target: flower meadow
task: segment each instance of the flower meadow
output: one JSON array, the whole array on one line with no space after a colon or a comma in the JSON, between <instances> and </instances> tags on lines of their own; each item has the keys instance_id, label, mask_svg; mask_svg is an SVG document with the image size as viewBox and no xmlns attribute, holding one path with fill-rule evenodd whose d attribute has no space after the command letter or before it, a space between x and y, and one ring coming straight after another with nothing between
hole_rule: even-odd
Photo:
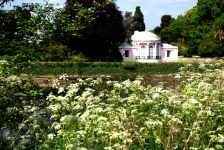
<instances>
[{"instance_id":1,"label":"flower meadow","mask_svg":"<svg viewBox=\"0 0 224 150\"><path fill-rule=\"evenodd\" d=\"M60 81L67 80L67 75L63 75L54 81L55 86L51 88L34 90L32 82L23 83L17 78L10 77L5 80L9 87L23 85L23 91L28 91L27 93L14 91L17 95L13 100L21 99L22 106L13 105L4 112L9 113L18 112L21 119L14 126L10 126L10 122L1 126L1 128L6 127L11 130L1 141L2 147L8 149L65 150L149 150L209 150L224 149L224 70L220 67L220 69L213 69L223 65L223 61L215 64L200 63L196 69L190 63L181 68L178 74L172 75L181 83L174 88L168 87L164 87L162 83L156 86L144 86L141 84L143 79L140 76L134 81L127 80L123 81L113 81L110 76L101 76L95 79L90 78L84 79L79 79L75 82L67 86L60 84ZM194 71L195 69L200 70L200 73ZM1 92L6 87L1 87Z\"/></svg>"}]
</instances>

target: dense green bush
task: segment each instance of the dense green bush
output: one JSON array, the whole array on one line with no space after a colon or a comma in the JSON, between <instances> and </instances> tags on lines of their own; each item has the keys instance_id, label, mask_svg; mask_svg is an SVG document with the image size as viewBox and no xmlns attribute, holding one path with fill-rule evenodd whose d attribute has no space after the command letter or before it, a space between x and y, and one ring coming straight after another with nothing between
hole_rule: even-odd
<instances>
[{"instance_id":1,"label":"dense green bush","mask_svg":"<svg viewBox=\"0 0 224 150\"><path fill-rule=\"evenodd\" d=\"M138 63L137 63L134 61L126 60L128 61L124 61L122 64L122 66L124 69L131 70L135 70L136 68Z\"/></svg>"},{"instance_id":2,"label":"dense green bush","mask_svg":"<svg viewBox=\"0 0 224 150\"><path fill-rule=\"evenodd\" d=\"M70 56L70 60L74 62L83 62L87 61L87 58L82 54L76 54L78 55L74 55Z\"/></svg>"},{"instance_id":3,"label":"dense green bush","mask_svg":"<svg viewBox=\"0 0 224 150\"><path fill-rule=\"evenodd\" d=\"M59 44L59 45L57 44L55 45L53 45L49 46L41 51L42 61L62 61L67 58L68 58L67 53L66 55L67 51L67 47Z\"/></svg>"},{"instance_id":4,"label":"dense green bush","mask_svg":"<svg viewBox=\"0 0 224 150\"><path fill-rule=\"evenodd\" d=\"M69 75L85 75L89 76L94 75L107 75L126 74L139 75L143 74L147 75L162 74L164 75L176 73L178 72L180 68L189 64L181 62L175 62L147 63L143 63L131 62L126 62L121 63L113 62L66 62L46 63L42 63L36 64L28 68L25 68L24 72L25 74L42 75L59 75L65 73ZM197 66L200 66L200 63L196 62L195 63L191 63L191 71L198 72L204 72ZM216 68L214 69L219 69L223 67L224 65L220 64L219 66L215 66ZM212 62L210 65L212 66Z\"/></svg>"},{"instance_id":5,"label":"dense green bush","mask_svg":"<svg viewBox=\"0 0 224 150\"><path fill-rule=\"evenodd\" d=\"M113 62L82 62L81 66L80 68L80 63L68 62L58 62L56 63L42 63L36 64L24 70L24 73L28 74L39 75L60 75L61 73L65 73L69 75L77 75L81 67L81 73L80 71L79 75L100 75L111 74L109 75L116 74L164 74L177 73L180 67L184 66L186 64L178 62L162 63L148 63L126 62L121 63ZM198 65L196 64L192 64L196 66Z\"/></svg>"}]
</instances>

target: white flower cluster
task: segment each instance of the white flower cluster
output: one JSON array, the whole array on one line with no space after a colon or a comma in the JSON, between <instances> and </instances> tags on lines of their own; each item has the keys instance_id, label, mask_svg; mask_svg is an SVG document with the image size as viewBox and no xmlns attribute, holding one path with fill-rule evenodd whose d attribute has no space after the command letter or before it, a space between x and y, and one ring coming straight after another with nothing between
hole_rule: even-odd
<instances>
[{"instance_id":1,"label":"white flower cluster","mask_svg":"<svg viewBox=\"0 0 224 150\"><path fill-rule=\"evenodd\" d=\"M62 149L136 149L136 144L139 149L149 149L152 147L157 147L163 149L223 149L224 147L224 126L222 122L224 115L224 106L223 102L224 86L224 76L222 70L217 70L213 72L209 71L203 74L199 73L191 73L191 77L186 69L194 70L192 65L188 65L181 69L187 73L185 74L182 72L175 77L182 80L181 85L175 88L163 87L162 84L154 87L150 86L144 87L141 83L141 78L134 81L127 80L122 82L106 80L105 77L94 79L89 78L85 79L78 79L77 82L66 87L59 89L57 94L50 94L47 99L49 103L48 109L52 112L51 119L53 121L51 125L52 132L47 135L49 142L57 143L58 138L63 141ZM207 66L210 69L216 65L210 65L199 64L199 68L206 70ZM148 146L147 141L152 141Z\"/></svg>"},{"instance_id":2,"label":"white flower cluster","mask_svg":"<svg viewBox=\"0 0 224 150\"><path fill-rule=\"evenodd\" d=\"M14 75L7 77L6 80L7 83L12 86L17 85L18 85L22 82L20 77L18 77Z\"/></svg>"}]
</instances>

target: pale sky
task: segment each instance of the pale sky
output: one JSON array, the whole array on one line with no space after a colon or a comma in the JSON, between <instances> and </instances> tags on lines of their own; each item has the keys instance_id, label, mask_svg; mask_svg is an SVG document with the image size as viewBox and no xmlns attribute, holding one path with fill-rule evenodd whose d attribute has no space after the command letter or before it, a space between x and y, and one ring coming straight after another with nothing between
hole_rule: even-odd
<instances>
[{"instance_id":1,"label":"pale sky","mask_svg":"<svg viewBox=\"0 0 224 150\"><path fill-rule=\"evenodd\" d=\"M116 3L119 8L119 10L123 12L128 11L133 11L133 13L134 13L136 6L140 6L142 12L144 16L144 21L146 25L146 31L153 29L157 26L159 26L161 21L161 16L166 15L171 15L175 19L178 15L185 14L186 11L192 8L197 5L197 0L116 0ZM11 6L17 5L21 5L23 3L21 2L32 3L40 3L44 1L42 0L14 0L14 2L11 2ZM66 0L49 0L49 3L59 4L63 5L64 4ZM10 4L7 4L4 9L10 9Z\"/></svg>"}]
</instances>

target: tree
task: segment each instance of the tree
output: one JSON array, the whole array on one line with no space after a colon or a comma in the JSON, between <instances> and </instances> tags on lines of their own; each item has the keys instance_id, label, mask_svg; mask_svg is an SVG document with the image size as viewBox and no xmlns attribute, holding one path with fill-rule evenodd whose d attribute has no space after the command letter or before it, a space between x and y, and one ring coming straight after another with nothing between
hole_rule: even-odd
<instances>
[{"instance_id":1,"label":"tree","mask_svg":"<svg viewBox=\"0 0 224 150\"><path fill-rule=\"evenodd\" d=\"M158 26L154 28L154 31L159 37L161 33L160 33L164 28L169 27L169 26L174 19L174 18L171 17L171 15L164 15L161 17L161 21L160 26Z\"/></svg>"},{"instance_id":2,"label":"tree","mask_svg":"<svg viewBox=\"0 0 224 150\"><path fill-rule=\"evenodd\" d=\"M141 11L140 6L137 6L133 17L132 12L126 11L124 15L123 25L124 25L126 32L126 39L129 39L134 33L134 31L145 31L144 15L143 14Z\"/></svg>"},{"instance_id":3,"label":"tree","mask_svg":"<svg viewBox=\"0 0 224 150\"><path fill-rule=\"evenodd\" d=\"M3 5L6 4L11 1L15 1L13 0L0 0L0 7L1 7L5 6Z\"/></svg>"},{"instance_id":4,"label":"tree","mask_svg":"<svg viewBox=\"0 0 224 150\"><path fill-rule=\"evenodd\" d=\"M8 55L14 55L18 53L19 48L17 47L20 44L25 42L24 38L25 34L25 32L21 33L20 31L21 31L19 23L25 22L31 18L31 16L30 12L25 9L21 9L23 8L16 6L18 7L14 7L14 10L8 11L0 10L0 36L0 54L3 55L7 54Z\"/></svg>"},{"instance_id":5,"label":"tree","mask_svg":"<svg viewBox=\"0 0 224 150\"><path fill-rule=\"evenodd\" d=\"M166 27L162 29L160 33L161 35L161 42L166 43L170 43L175 41L172 31L173 30L169 27Z\"/></svg>"},{"instance_id":6,"label":"tree","mask_svg":"<svg viewBox=\"0 0 224 150\"><path fill-rule=\"evenodd\" d=\"M94 57L93 61L96 60L103 60L107 57L112 57L113 53L119 54L118 53L118 49L114 47L116 47L125 40L125 30L122 23L123 17L121 13L118 9L115 3L109 3L102 8L101 11L96 12L92 15L95 17L95 20L90 23L92 24L90 24L84 28L76 31L81 36L72 36L68 35L67 45L73 50L73 52L78 51L78 53L80 52L89 57ZM67 1L67 13L69 13L71 17L70 19L74 18L77 13L76 8L72 6L74 6L74 2L72 1ZM88 9L92 5L94 1L90 0L86 1L79 0L81 1L78 2Z\"/></svg>"},{"instance_id":7,"label":"tree","mask_svg":"<svg viewBox=\"0 0 224 150\"><path fill-rule=\"evenodd\" d=\"M160 26L156 26L153 31L153 33L154 31L156 35L159 36L160 36L161 28Z\"/></svg>"},{"instance_id":8,"label":"tree","mask_svg":"<svg viewBox=\"0 0 224 150\"><path fill-rule=\"evenodd\" d=\"M161 30L165 28L165 27L169 27L169 26L171 23L173 19L171 15L163 15L161 18L161 25L160 23Z\"/></svg>"},{"instance_id":9,"label":"tree","mask_svg":"<svg viewBox=\"0 0 224 150\"><path fill-rule=\"evenodd\" d=\"M216 57L223 56L224 54L224 47L223 49L224 41L224 32L223 34L224 28L224 13L214 21L213 25L213 29L209 32L208 33L203 35L203 38L199 46L198 52L201 56L212 57Z\"/></svg>"},{"instance_id":10,"label":"tree","mask_svg":"<svg viewBox=\"0 0 224 150\"><path fill-rule=\"evenodd\" d=\"M154 28L154 32L158 35L160 34L162 42L171 42L171 43L179 46L180 53L186 56L199 55L208 57L219 56L219 57L224 55L223 43L224 39L223 33L224 27L224 16L222 12L224 12L224 1L216 0L212 1L206 0L198 0L197 6L194 7L188 10L185 15L179 15L176 19L172 19L170 15L166 15L162 16L160 26Z\"/></svg>"},{"instance_id":11,"label":"tree","mask_svg":"<svg viewBox=\"0 0 224 150\"><path fill-rule=\"evenodd\" d=\"M215 0L211 1L207 0L198 0L197 7L197 11L198 9L197 14L198 14L200 23L202 23L211 24L216 18L221 16L222 12L224 12L224 1L220 0Z\"/></svg>"},{"instance_id":12,"label":"tree","mask_svg":"<svg viewBox=\"0 0 224 150\"><path fill-rule=\"evenodd\" d=\"M137 6L135 10L135 12L133 18L133 24L132 22L133 29L131 30L136 31L136 30L139 31L145 31L144 14L143 16L143 13L141 11L140 6Z\"/></svg>"},{"instance_id":13,"label":"tree","mask_svg":"<svg viewBox=\"0 0 224 150\"><path fill-rule=\"evenodd\" d=\"M133 19L132 12L126 11L124 15L123 24L124 27L126 31L126 37L127 39L131 37L132 36L134 32L132 28Z\"/></svg>"}]
</instances>

